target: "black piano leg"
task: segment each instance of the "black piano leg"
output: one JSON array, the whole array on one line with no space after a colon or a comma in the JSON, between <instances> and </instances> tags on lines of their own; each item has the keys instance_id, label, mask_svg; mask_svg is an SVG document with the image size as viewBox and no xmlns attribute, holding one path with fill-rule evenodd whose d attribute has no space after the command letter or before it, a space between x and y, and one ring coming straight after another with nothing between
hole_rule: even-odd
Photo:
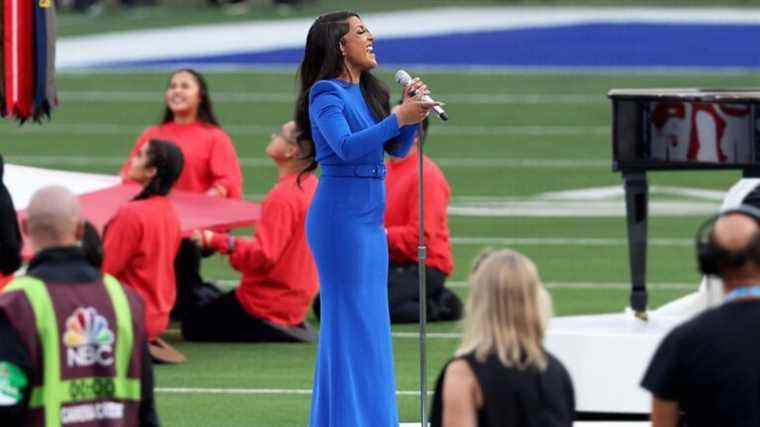
<instances>
[{"instance_id":1,"label":"black piano leg","mask_svg":"<svg viewBox=\"0 0 760 427\"><path fill-rule=\"evenodd\" d=\"M645 172L623 173L626 204L626 209L629 249L629 262L631 274L631 285L630 304L637 317L643 320L647 320L646 260L648 205L648 184Z\"/></svg>"}]
</instances>

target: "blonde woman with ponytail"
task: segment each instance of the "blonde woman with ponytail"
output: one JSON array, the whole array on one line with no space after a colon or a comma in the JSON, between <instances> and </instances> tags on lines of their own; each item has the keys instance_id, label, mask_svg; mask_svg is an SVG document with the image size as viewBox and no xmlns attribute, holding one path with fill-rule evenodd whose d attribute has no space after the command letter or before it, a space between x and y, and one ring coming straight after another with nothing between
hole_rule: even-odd
<instances>
[{"instance_id":1,"label":"blonde woman with ponytail","mask_svg":"<svg viewBox=\"0 0 760 427\"><path fill-rule=\"evenodd\" d=\"M544 348L543 341L548 320L552 313L551 297L541 283L537 269L531 260L515 250L486 251L475 261L470 280L470 292L465 314L463 339L452 360L444 368L438 380L430 420L432 427L539 426L543 427L572 426L574 415L574 393L572 383L564 366Z\"/></svg>"}]
</instances>

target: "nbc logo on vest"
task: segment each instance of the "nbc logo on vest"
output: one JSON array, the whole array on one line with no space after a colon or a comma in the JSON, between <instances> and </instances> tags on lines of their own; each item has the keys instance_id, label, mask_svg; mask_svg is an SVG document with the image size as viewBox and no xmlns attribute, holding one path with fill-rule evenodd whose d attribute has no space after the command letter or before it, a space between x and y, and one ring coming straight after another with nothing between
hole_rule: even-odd
<instances>
[{"instance_id":1,"label":"nbc logo on vest","mask_svg":"<svg viewBox=\"0 0 760 427\"><path fill-rule=\"evenodd\" d=\"M114 334L109 328L107 319L99 314L95 308L91 307L84 308L78 307L66 320L66 330L62 339L67 349L67 361L69 366L76 366L85 367L97 364L104 366L113 365L113 350Z\"/></svg>"}]
</instances>

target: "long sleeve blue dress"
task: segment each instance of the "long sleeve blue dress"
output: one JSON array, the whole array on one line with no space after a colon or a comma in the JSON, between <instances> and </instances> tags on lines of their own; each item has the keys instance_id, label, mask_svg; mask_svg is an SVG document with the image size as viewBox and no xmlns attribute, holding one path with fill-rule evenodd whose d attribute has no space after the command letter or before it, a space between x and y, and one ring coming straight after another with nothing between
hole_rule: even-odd
<instances>
[{"instance_id":1,"label":"long sleeve blue dress","mask_svg":"<svg viewBox=\"0 0 760 427\"><path fill-rule=\"evenodd\" d=\"M310 427L389 427L398 425L391 336L387 296L388 252L386 236L383 224L385 197L383 154L386 149L392 155L403 156L409 151L418 125L399 127L395 113L378 122L363 97L360 86L339 80L321 80L311 87L309 110L312 134L322 174L308 213L306 224L307 238L319 273L321 306L321 321L310 418Z\"/></svg>"}]
</instances>

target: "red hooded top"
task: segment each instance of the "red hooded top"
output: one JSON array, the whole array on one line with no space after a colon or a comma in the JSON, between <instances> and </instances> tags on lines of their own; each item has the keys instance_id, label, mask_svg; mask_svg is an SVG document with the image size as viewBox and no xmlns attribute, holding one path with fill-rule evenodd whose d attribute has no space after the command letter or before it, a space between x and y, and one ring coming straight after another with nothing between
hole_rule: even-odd
<instances>
[{"instance_id":1,"label":"red hooded top","mask_svg":"<svg viewBox=\"0 0 760 427\"><path fill-rule=\"evenodd\" d=\"M170 312L176 299L174 260L179 248L181 237L179 217L173 205L165 196L153 196L147 199L132 201L122 206L105 227L103 248L104 252L103 271L115 277L124 285L135 289L144 301L146 318L145 323L150 341L159 336L168 327Z\"/></svg>"},{"instance_id":2,"label":"red hooded top","mask_svg":"<svg viewBox=\"0 0 760 427\"><path fill-rule=\"evenodd\" d=\"M419 219L418 184L418 155L411 155L396 162L388 162L387 167L386 183L387 199L385 218L385 225L388 233L389 255L391 261L400 263L417 262ZM450 198L451 190L441 170L425 155L423 158L425 239L427 248L427 256L426 265L437 269L449 276L454 267L450 239L450 233L447 220L447 210Z\"/></svg>"},{"instance_id":3,"label":"red hooded top","mask_svg":"<svg viewBox=\"0 0 760 427\"><path fill-rule=\"evenodd\" d=\"M243 308L252 315L279 324L293 326L303 322L313 298L318 289L317 271L305 235L305 220L317 183L317 178L311 174L304 175L299 189L296 183L297 173L282 178L270 191L262 203L262 216L251 239L236 238L234 249L228 256L232 267L243 273L236 295ZM229 234L215 234L211 244L211 248L225 253L229 251Z\"/></svg>"}]
</instances>

